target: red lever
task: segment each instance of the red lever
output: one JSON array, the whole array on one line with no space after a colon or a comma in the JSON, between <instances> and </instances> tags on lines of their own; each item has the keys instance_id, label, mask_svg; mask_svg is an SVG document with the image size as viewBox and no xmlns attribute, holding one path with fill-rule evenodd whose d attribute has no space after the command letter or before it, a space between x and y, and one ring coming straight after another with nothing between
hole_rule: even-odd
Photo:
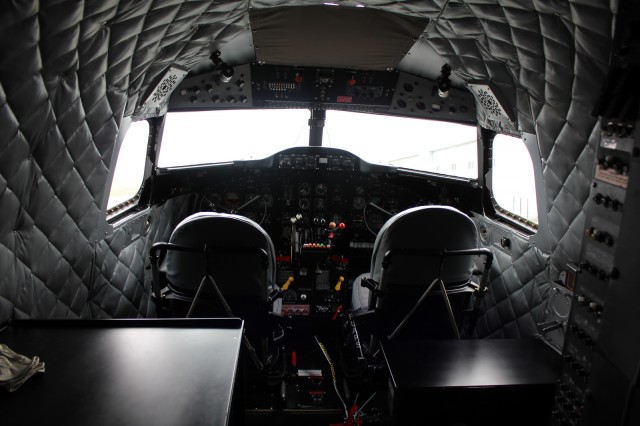
<instances>
[{"instance_id":1,"label":"red lever","mask_svg":"<svg viewBox=\"0 0 640 426\"><path fill-rule=\"evenodd\" d=\"M332 321L335 321L337 319L343 308L343 306L339 304L335 311L333 316L332 317Z\"/></svg>"}]
</instances>

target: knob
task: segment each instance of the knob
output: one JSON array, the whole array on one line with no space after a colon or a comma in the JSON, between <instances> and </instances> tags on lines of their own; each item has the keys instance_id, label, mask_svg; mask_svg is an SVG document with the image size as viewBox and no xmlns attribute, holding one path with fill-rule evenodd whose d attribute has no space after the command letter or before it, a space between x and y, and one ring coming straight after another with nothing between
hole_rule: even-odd
<instances>
[{"instance_id":1,"label":"knob","mask_svg":"<svg viewBox=\"0 0 640 426\"><path fill-rule=\"evenodd\" d=\"M213 93L214 90L212 85L207 85L206 84L205 89L208 93Z\"/></svg>"},{"instance_id":2,"label":"knob","mask_svg":"<svg viewBox=\"0 0 640 426\"><path fill-rule=\"evenodd\" d=\"M248 102L248 98L245 96L243 95L239 97L239 101L244 104Z\"/></svg>"},{"instance_id":3,"label":"knob","mask_svg":"<svg viewBox=\"0 0 640 426\"><path fill-rule=\"evenodd\" d=\"M610 247L613 246L614 241L612 236L609 234L605 234L603 239L605 244Z\"/></svg>"},{"instance_id":4,"label":"knob","mask_svg":"<svg viewBox=\"0 0 640 426\"><path fill-rule=\"evenodd\" d=\"M197 102L198 98L196 97L198 96L192 96L189 98L189 102L192 104L198 103Z\"/></svg>"},{"instance_id":5,"label":"knob","mask_svg":"<svg viewBox=\"0 0 640 426\"><path fill-rule=\"evenodd\" d=\"M180 95L185 96L186 96L188 92L187 89L184 88L180 90Z\"/></svg>"},{"instance_id":6,"label":"knob","mask_svg":"<svg viewBox=\"0 0 640 426\"><path fill-rule=\"evenodd\" d=\"M621 210L623 205L622 204L622 203L617 200L613 200L612 204L611 205L612 210L615 211Z\"/></svg>"},{"instance_id":7,"label":"knob","mask_svg":"<svg viewBox=\"0 0 640 426\"><path fill-rule=\"evenodd\" d=\"M577 297L577 301L580 306L585 306L588 302L586 297L582 295L580 295ZM574 326L575 326L575 324L571 324Z\"/></svg>"},{"instance_id":8,"label":"knob","mask_svg":"<svg viewBox=\"0 0 640 426\"><path fill-rule=\"evenodd\" d=\"M211 101L216 104L221 102L221 100L219 96L218 95L214 95L211 97Z\"/></svg>"},{"instance_id":9,"label":"knob","mask_svg":"<svg viewBox=\"0 0 640 426\"><path fill-rule=\"evenodd\" d=\"M227 101L230 103L234 103L236 102L236 98L233 96L231 95L227 97Z\"/></svg>"},{"instance_id":10,"label":"knob","mask_svg":"<svg viewBox=\"0 0 640 426\"><path fill-rule=\"evenodd\" d=\"M590 302L588 306L589 311L594 312L598 312L602 310L602 306L595 302Z\"/></svg>"},{"instance_id":11,"label":"knob","mask_svg":"<svg viewBox=\"0 0 640 426\"><path fill-rule=\"evenodd\" d=\"M601 193L597 193L594 197L593 199L596 204L600 205L603 201L603 195Z\"/></svg>"},{"instance_id":12,"label":"knob","mask_svg":"<svg viewBox=\"0 0 640 426\"><path fill-rule=\"evenodd\" d=\"M303 293L301 295L300 293L300 297L299 295L301 301L306 301L307 299L307 294Z\"/></svg>"}]
</instances>

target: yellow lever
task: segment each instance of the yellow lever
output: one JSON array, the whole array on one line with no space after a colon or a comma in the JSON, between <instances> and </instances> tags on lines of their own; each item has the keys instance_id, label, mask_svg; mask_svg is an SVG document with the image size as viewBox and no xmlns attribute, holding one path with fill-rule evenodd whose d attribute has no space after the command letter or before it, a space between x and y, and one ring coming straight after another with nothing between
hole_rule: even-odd
<instances>
[{"instance_id":1,"label":"yellow lever","mask_svg":"<svg viewBox=\"0 0 640 426\"><path fill-rule=\"evenodd\" d=\"M288 290L288 289L290 285L294 280L294 278L293 276L289 276L289 277L285 283L283 284L282 289L284 291Z\"/></svg>"},{"instance_id":2,"label":"yellow lever","mask_svg":"<svg viewBox=\"0 0 640 426\"><path fill-rule=\"evenodd\" d=\"M340 291L341 290L341 286L344 280L344 278L343 276L339 276L338 281L334 288L336 291Z\"/></svg>"}]
</instances>

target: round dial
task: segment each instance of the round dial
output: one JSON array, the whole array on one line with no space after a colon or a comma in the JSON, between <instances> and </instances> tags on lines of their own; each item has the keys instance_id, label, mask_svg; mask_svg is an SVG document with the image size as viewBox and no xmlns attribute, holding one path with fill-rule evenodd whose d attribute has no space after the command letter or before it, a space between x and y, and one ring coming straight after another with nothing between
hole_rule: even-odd
<instances>
[{"instance_id":1,"label":"round dial","mask_svg":"<svg viewBox=\"0 0 640 426\"><path fill-rule=\"evenodd\" d=\"M384 224L385 220L381 213L377 212L368 212L366 216L366 223L368 227L373 233L377 234Z\"/></svg>"},{"instance_id":2,"label":"round dial","mask_svg":"<svg viewBox=\"0 0 640 426\"><path fill-rule=\"evenodd\" d=\"M225 194L223 203L224 207L229 211L233 213L242 205L241 198L237 192L230 191Z\"/></svg>"},{"instance_id":3,"label":"round dial","mask_svg":"<svg viewBox=\"0 0 640 426\"><path fill-rule=\"evenodd\" d=\"M298 203L299 208L303 210L305 210L309 208L310 207L310 203L309 199L305 198L301 198Z\"/></svg>"},{"instance_id":4,"label":"round dial","mask_svg":"<svg viewBox=\"0 0 640 426\"><path fill-rule=\"evenodd\" d=\"M327 194L328 188L326 184L320 183L321 184L317 184L315 188L315 194L319 196L323 196Z\"/></svg>"},{"instance_id":5,"label":"round dial","mask_svg":"<svg viewBox=\"0 0 640 426\"><path fill-rule=\"evenodd\" d=\"M311 185L308 183L301 183L298 188L298 192L300 196L306 196L310 194L311 192Z\"/></svg>"},{"instance_id":6,"label":"round dial","mask_svg":"<svg viewBox=\"0 0 640 426\"><path fill-rule=\"evenodd\" d=\"M358 210L360 210L364 208L366 203L365 199L362 197L355 197L353 200L353 209Z\"/></svg>"}]
</instances>

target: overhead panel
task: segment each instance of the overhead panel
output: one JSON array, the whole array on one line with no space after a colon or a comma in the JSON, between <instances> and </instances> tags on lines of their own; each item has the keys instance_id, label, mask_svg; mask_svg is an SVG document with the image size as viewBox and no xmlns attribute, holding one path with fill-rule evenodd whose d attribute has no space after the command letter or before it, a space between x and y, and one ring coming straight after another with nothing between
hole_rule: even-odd
<instances>
[{"instance_id":1,"label":"overhead panel","mask_svg":"<svg viewBox=\"0 0 640 426\"><path fill-rule=\"evenodd\" d=\"M308 67L252 63L235 67L233 78L225 81L217 71L210 71L187 77L175 90L170 101L169 110L197 110L259 108L303 108L326 109L393 114L467 123L476 123L475 101L472 94L466 90L451 88L447 97L439 96L437 82L399 71L353 70L340 68Z\"/></svg>"},{"instance_id":2,"label":"overhead panel","mask_svg":"<svg viewBox=\"0 0 640 426\"><path fill-rule=\"evenodd\" d=\"M233 77L229 79L223 78L219 70L210 71L187 77L174 91L169 104L169 110L226 109L230 108L239 109L252 107L251 72L249 64L234 67Z\"/></svg>"},{"instance_id":3,"label":"overhead panel","mask_svg":"<svg viewBox=\"0 0 640 426\"><path fill-rule=\"evenodd\" d=\"M400 73L390 109L391 113L418 117L474 123L476 122L476 114L474 98L469 91L458 89L451 87L447 97L439 97L437 83L431 80L406 73Z\"/></svg>"}]
</instances>

